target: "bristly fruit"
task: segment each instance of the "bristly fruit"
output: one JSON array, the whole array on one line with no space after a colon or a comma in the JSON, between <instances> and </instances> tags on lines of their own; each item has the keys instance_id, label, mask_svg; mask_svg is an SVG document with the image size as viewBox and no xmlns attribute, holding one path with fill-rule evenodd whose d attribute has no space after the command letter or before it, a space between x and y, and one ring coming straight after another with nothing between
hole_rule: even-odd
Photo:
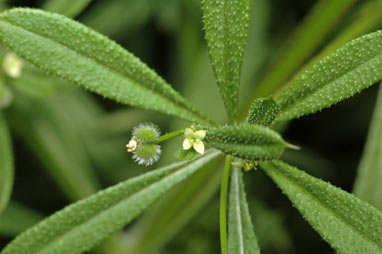
<instances>
[{"instance_id":1,"label":"bristly fruit","mask_svg":"<svg viewBox=\"0 0 382 254\"><path fill-rule=\"evenodd\" d=\"M158 127L154 124L150 122L146 122L148 123L142 123L135 127L132 132L132 139L136 140L137 142L146 143L155 143L158 138L160 135L160 131Z\"/></svg>"},{"instance_id":2,"label":"bristly fruit","mask_svg":"<svg viewBox=\"0 0 382 254\"><path fill-rule=\"evenodd\" d=\"M128 152L133 152L133 158L139 165L143 165L148 166L154 163L159 160L161 152L161 147L156 142L160 135L160 130L155 124L151 123L142 123L133 129L132 134L132 138L126 146Z\"/></svg>"}]
</instances>

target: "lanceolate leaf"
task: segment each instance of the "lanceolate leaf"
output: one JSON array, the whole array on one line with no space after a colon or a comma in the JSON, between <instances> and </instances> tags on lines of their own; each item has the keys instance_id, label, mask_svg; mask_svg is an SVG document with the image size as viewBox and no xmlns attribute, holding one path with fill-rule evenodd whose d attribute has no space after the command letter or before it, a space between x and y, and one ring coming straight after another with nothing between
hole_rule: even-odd
<instances>
[{"instance_id":1,"label":"lanceolate leaf","mask_svg":"<svg viewBox=\"0 0 382 254\"><path fill-rule=\"evenodd\" d=\"M252 160L266 160L278 158L281 155L287 144L278 133L268 128L259 125L245 124L241 124L239 125L232 125L211 129L207 131L207 135L205 141L212 146L219 149L228 154L245 159Z\"/></svg>"},{"instance_id":2,"label":"lanceolate leaf","mask_svg":"<svg viewBox=\"0 0 382 254\"><path fill-rule=\"evenodd\" d=\"M295 75L296 77L315 63L328 55L348 42L358 37L377 29L381 27L382 22L381 20L382 6L382 2L377 0L375 1L364 2L362 8L360 8L357 14L357 18L351 23L321 51L313 58Z\"/></svg>"},{"instance_id":3,"label":"lanceolate leaf","mask_svg":"<svg viewBox=\"0 0 382 254\"><path fill-rule=\"evenodd\" d=\"M304 217L321 236L326 241L339 253L344 254L375 254L382 253L382 212L378 210L374 207L352 195L328 183L313 177L298 169L280 161L275 160L271 162L260 162L260 165L288 197Z\"/></svg>"},{"instance_id":4,"label":"lanceolate leaf","mask_svg":"<svg viewBox=\"0 0 382 254\"><path fill-rule=\"evenodd\" d=\"M137 58L109 39L78 23L63 16L42 11L23 8L18 8L6 12L0 15L0 37L13 50L42 69L48 72L78 84L85 88L116 101L134 106L177 116L190 121L208 124L210 123L188 102L174 90L159 76Z\"/></svg>"},{"instance_id":5,"label":"lanceolate leaf","mask_svg":"<svg viewBox=\"0 0 382 254\"><path fill-rule=\"evenodd\" d=\"M255 86L253 94L258 97L268 96L282 86L294 73L322 42L332 29L336 27L335 24L356 1L354 0L316 0L316 4L293 34L288 43L273 65L267 70L266 74L259 84Z\"/></svg>"},{"instance_id":6,"label":"lanceolate leaf","mask_svg":"<svg viewBox=\"0 0 382 254\"><path fill-rule=\"evenodd\" d=\"M382 31L378 31L361 37L346 44L335 52L317 63L299 76L280 96L277 100L282 110L279 116L278 120L288 120L312 113L332 105L355 94L382 79Z\"/></svg>"},{"instance_id":7,"label":"lanceolate leaf","mask_svg":"<svg viewBox=\"0 0 382 254\"><path fill-rule=\"evenodd\" d=\"M78 0L74 1L70 0L47 0L44 5L43 8L48 11L57 13L62 14L68 17L75 17L85 9L86 7L92 0Z\"/></svg>"},{"instance_id":8,"label":"lanceolate leaf","mask_svg":"<svg viewBox=\"0 0 382 254\"><path fill-rule=\"evenodd\" d=\"M6 206L9 200L11 193L13 184L14 170L13 159L13 155L10 136L7 125L7 124L0 110L0 214Z\"/></svg>"},{"instance_id":9,"label":"lanceolate leaf","mask_svg":"<svg viewBox=\"0 0 382 254\"><path fill-rule=\"evenodd\" d=\"M242 173L242 169L233 167L232 170L229 199L228 230L228 254L259 254L260 251L254 231L249 211L245 194Z\"/></svg>"},{"instance_id":10,"label":"lanceolate leaf","mask_svg":"<svg viewBox=\"0 0 382 254\"><path fill-rule=\"evenodd\" d=\"M19 236L13 241L3 250L3 254L37 254L60 253L64 254L69 253L74 254L83 252L93 247L115 231L119 230L140 214L143 210L155 200L166 192L172 187L186 178L218 155L218 152L207 152L204 156L200 156L191 161L176 163L171 165L148 173L121 183L71 205L51 216Z\"/></svg>"},{"instance_id":11,"label":"lanceolate leaf","mask_svg":"<svg viewBox=\"0 0 382 254\"><path fill-rule=\"evenodd\" d=\"M220 184L222 170L219 170L219 160L213 160L202 168L183 183L175 188L164 197L141 218L128 233L127 237L134 240L125 252L137 254L148 253L154 250L159 249L168 242L182 230L203 208L213 197L216 193Z\"/></svg>"},{"instance_id":12,"label":"lanceolate leaf","mask_svg":"<svg viewBox=\"0 0 382 254\"><path fill-rule=\"evenodd\" d=\"M369 202L377 208L382 209L382 87L379 88L379 93L372 120L365 148L358 170L358 175L355 182L354 193L360 198Z\"/></svg>"},{"instance_id":13,"label":"lanceolate leaf","mask_svg":"<svg viewBox=\"0 0 382 254\"><path fill-rule=\"evenodd\" d=\"M217 82L230 120L233 120L237 113L238 97L238 93L243 55L247 37L249 20L249 0L202 0L204 15L204 25L209 53Z\"/></svg>"}]
</instances>

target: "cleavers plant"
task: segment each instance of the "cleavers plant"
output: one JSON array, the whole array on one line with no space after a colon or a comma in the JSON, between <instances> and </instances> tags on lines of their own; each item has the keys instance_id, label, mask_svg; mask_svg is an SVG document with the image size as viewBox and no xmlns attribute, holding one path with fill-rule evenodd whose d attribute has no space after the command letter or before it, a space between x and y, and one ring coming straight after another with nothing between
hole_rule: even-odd
<instances>
[{"instance_id":1,"label":"cleavers plant","mask_svg":"<svg viewBox=\"0 0 382 254\"><path fill-rule=\"evenodd\" d=\"M90 250L135 219L152 203L176 185L203 170L208 181L214 172L222 170L220 189L220 242L222 254L255 254L260 252L246 198L244 185L245 171L258 168L264 171L290 200L308 222L338 254L382 254L382 234L381 187L367 180L381 173L381 94L378 102L372 129L356 186L355 192L359 198L278 159L286 148L300 149L283 139L280 133L285 125L291 120L320 111L348 98L382 80L382 31L376 31L354 39L338 48L308 64L299 75L286 82L282 76L274 77L270 76L254 90L253 97L245 110L246 119L239 108L239 85L250 20L251 7L250 0L201 0L205 36L214 74L229 121L223 124L218 123L199 110L170 86L163 78L132 54L113 41L93 30L63 15L37 9L21 8L10 9L0 14L0 38L11 51L49 74L78 85L93 92L120 103L158 112L186 120L189 124L178 130L162 135L154 124L144 123L136 126L126 147L139 164L150 165L158 161L161 151L160 143L179 136L185 136L175 157L182 160L130 179L86 197L93 192L96 184L88 186L88 192L79 195L75 192L69 195L82 199L57 212L20 234L2 250L2 254L52 254L83 253ZM7 206L13 183L13 164L11 143L6 118L0 110L0 214ZM327 14L327 20L335 20L354 1L336 1L324 0L316 7ZM289 77L291 68L303 61L316 45L307 45L287 68L284 74ZM91 1L78 1L63 14L73 17ZM66 5L51 0L45 7L50 11L60 12ZM0 82L0 108L6 108L1 102L9 99L6 95L6 86ZM307 24L313 27L322 21L317 12L308 19ZM318 39L324 37L328 29L320 29L315 35ZM301 41L297 41L300 46L304 37L310 35L303 26ZM216 167L221 157L225 157L224 168ZM83 175L79 174L79 186ZM284 68L282 63L278 68Z\"/></svg>"}]
</instances>

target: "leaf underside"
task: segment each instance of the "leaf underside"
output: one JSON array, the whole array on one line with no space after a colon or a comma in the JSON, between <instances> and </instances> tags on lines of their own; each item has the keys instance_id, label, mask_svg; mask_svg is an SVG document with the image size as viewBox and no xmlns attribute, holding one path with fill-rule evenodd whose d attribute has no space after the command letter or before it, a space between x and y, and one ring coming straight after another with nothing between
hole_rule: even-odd
<instances>
[{"instance_id":1,"label":"leaf underside","mask_svg":"<svg viewBox=\"0 0 382 254\"><path fill-rule=\"evenodd\" d=\"M298 169L280 161L275 160L270 162L260 162L260 165L266 172L288 197L303 216L320 235L326 241L339 253L346 254L373 254L382 253L382 212L353 195L346 192L328 183L313 177Z\"/></svg>"},{"instance_id":2,"label":"leaf underside","mask_svg":"<svg viewBox=\"0 0 382 254\"><path fill-rule=\"evenodd\" d=\"M114 42L94 31L72 20L61 15L27 8L17 8L5 12L0 15L0 36L5 43L18 54L45 71L52 74L68 80L96 93L121 103L176 116L192 122L210 124L210 121L197 110L159 76L133 55Z\"/></svg>"},{"instance_id":3,"label":"leaf underside","mask_svg":"<svg viewBox=\"0 0 382 254\"><path fill-rule=\"evenodd\" d=\"M277 100L281 108L281 112L278 118L279 121L288 120L313 113L341 101L370 86L382 79L382 31L377 31L349 42L332 54L315 64L297 78L280 96Z\"/></svg>"},{"instance_id":4,"label":"leaf underside","mask_svg":"<svg viewBox=\"0 0 382 254\"><path fill-rule=\"evenodd\" d=\"M53 254L81 253L93 247L114 232L121 229L141 213L145 208L175 185L183 180L207 163L218 156L219 152L207 152L204 156L200 156L191 161L176 163L131 179L99 192L98 193L73 204L54 214L32 228L20 235L14 240L3 250L3 254L46 254L55 253Z\"/></svg>"},{"instance_id":5,"label":"leaf underside","mask_svg":"<svg viewBox=\"0 0 382 254\"><path fill-rule=\"evenodd\" d=\"M245 194L244 187L242 172L242 169L234 167L233 166L230 181L229 207L228 222L228 254L259 254L260 251L254 231L249 211Z\"/></svg>"}]
</instances>

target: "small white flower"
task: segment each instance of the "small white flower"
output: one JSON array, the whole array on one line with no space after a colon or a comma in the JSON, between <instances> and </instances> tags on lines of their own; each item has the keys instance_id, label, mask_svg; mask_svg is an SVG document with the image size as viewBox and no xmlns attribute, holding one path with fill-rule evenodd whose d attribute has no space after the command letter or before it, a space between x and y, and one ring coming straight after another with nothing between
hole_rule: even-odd
<instances>
[{"instance_id":1,"label":"small white flower","mask_svg":"<svg viewBox=\"0 0 382 254\"><path fill-rule=\"evenodd\" d=\"M21 76L21 73L23 65L24 64L22 59L21 59L15 54L11 52L10 52L6 54L3 61L3 68L7 75L11 77L12 78L17 78Z\"/></svg>"},{"instance_id":2,"label":"small white flower","mask_svg":"<svg viewBox=\"0 0 382 254\"><path fill-rule=\"evenodd\" d=\"M202 141L205 137L206 136L206 132L205 130L201 130L195 131L194 130L190 128L186 128L184 132L185 138L183 142L183 150L188 150L192 147L193 147L195 151L201 154L203 154L205 149L204 144Z\"/></svg>"},{"instance_id":3,"label":"small white flower","mask_svg":"<svg viewBox=\"0 0 382 254\"><path fill-rule=\"evenodd\" d=\"M129 152L134 152L132 151L136 150L137 146L137 141L133 139L132 138L126 146L127 148L128 153Z\"/></svg>"}]
</instances>

